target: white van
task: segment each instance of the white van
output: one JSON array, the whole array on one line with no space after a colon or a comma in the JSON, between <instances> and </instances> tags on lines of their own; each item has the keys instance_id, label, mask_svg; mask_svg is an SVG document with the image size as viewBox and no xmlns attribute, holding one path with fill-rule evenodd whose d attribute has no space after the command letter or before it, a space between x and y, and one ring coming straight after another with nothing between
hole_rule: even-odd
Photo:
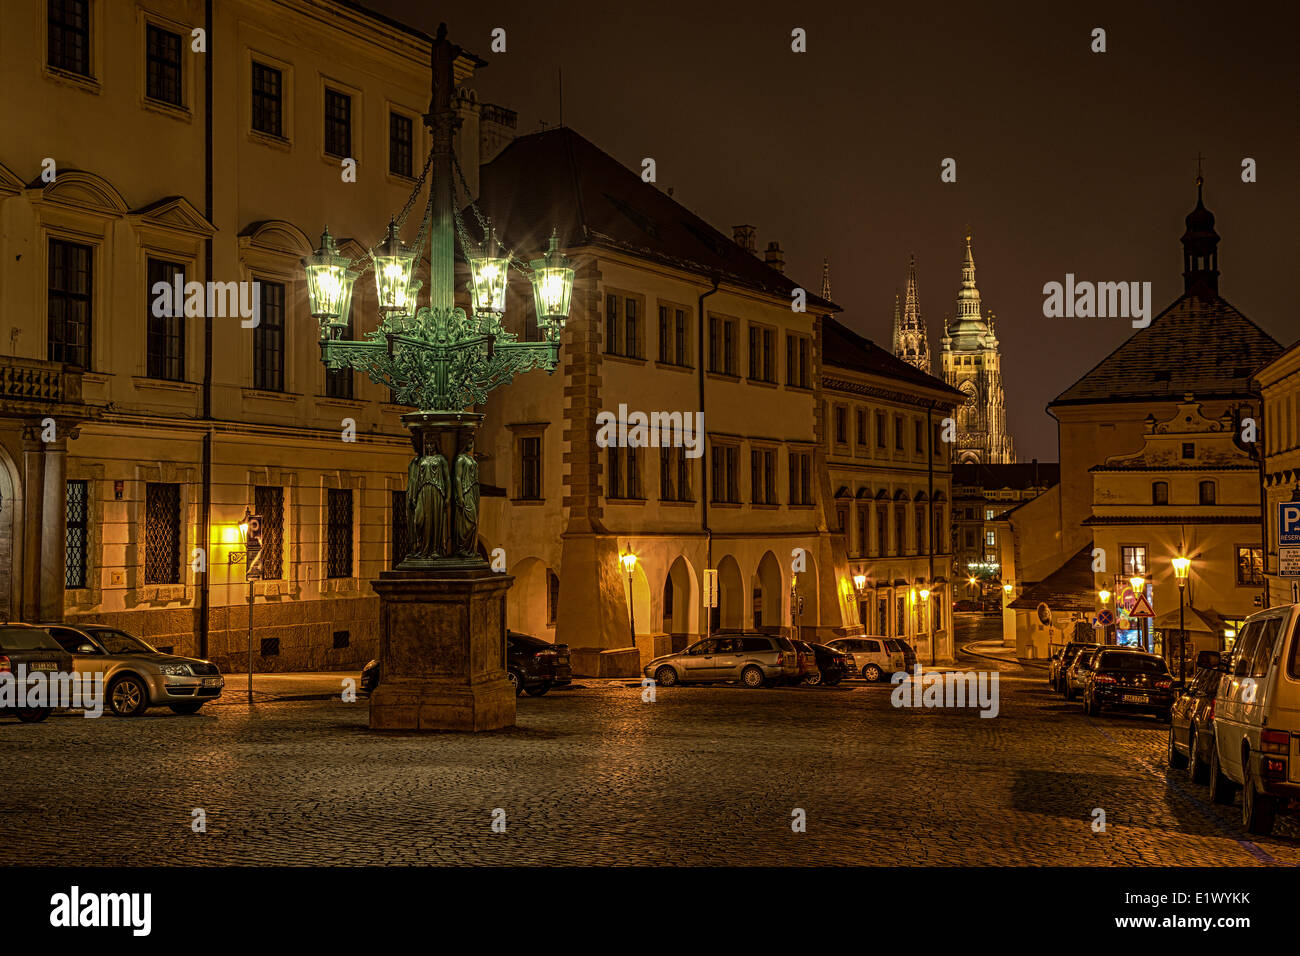
<instances>
[{"instance_id":1,"label":"white van","mask_svg":"<svg viewBox=\"0 0 1300 956\"><path fill-rule=\"evenodd\" d=\"M900 649L895 650L890 647L890 639L879 636L865 636L849 638L840 638L828 642L827 646L853 657L855 669L861 677L871 683L888 679L887 675L906 669L904 652Z\"/></svg>"},{"instance_id":2,"label":"white van","mask_svg":"<svg viewBox=\"0 0 1300 956\"><path fill-rule=\"evenodd\" d=\"M1215 803L1230 804L1238 788L1242 790L1242 825L1252 834L1269 835L1278 810L1300 809L1300 626L1300 605L1281 605L1253 614L1247 619L1234 646L1230 670L1218 687L1214 715L1215 746L1211 754L1211 798Z\"/></svg>"}]
</instances>

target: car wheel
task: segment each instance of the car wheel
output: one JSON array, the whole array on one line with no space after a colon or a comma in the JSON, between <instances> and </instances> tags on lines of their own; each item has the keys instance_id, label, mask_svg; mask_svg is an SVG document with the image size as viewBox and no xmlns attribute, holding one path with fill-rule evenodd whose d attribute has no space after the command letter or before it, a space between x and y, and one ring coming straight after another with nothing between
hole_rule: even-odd
<instances>
[{"instance_id":1,"label":"car wheel","mask_svg":"<svg viewBox=\"0 0 1300 956\"><path fill-rule=\"evenodd\" d=\"M522 682L517 674L513 671L507 670L507 678L513 689L516 697L520 696L523 691L523 687Z\"/></svg>"},{"instance_id":2,"label":"car wheel","mask_svg":"<svg viewBox=\"0 0 1300 956\"><path fill-rule=\"evenodd\" d=\"M741 681L744 686L751 688L758 688L763 686L766 680L761 668L751 665L744 668L741 674Z\"/></svg>"},{"instance_id":3,"label":"car wheel","mask_svg":"<svg viewBox=\"0 0 1300 956\"><path fill-rule=\"evenodd\" d=\"M542 697L551 689L551 685L548 681L532 687L525 687L525 693L533 697Z\"/></svg>"},{"instance_id":4,"label":"car wheel","mask_svg":"<svg viewBox=\"0 0 1300 956\"><path fill-rule=\"evenodd\" d=\"M109 706L112 713L120 717L136 717L142 715L149 705L147 689L142 679L134 675L125 675L115 680L108 689Z\"/></svg>"},{"instance_id":5,"label":"car wheel","mask_svg":"<svg viewBox=\"0 0 1300 956\"><path fill-rule=\"evenodd\" d=\"M15 711L18 720L25 723L34 723L44 721L52 712L52 708L46 707L17 707Z\"/></svg>"},{"instance_id":6,"label":"car wheel","mask_svg":"<svg viewBox=\"0 0 1300 956\"><path fill-rule=\"evenodd\" d=\"M1193 727L1190 738L1189 745L1188 776L1191 782L1199 784L1207 783L1208 778L1208 767L1205 761L1199 758L1200 744L1199 732Z\"/></svg>"},{"instance_id":7,"label":"car wheel","mask_svg":"<svg viewBox=\"0 0 1300 956\"><path fill-rule=\"evenodd\" d=\"M199 712L204 702L187 702L183 703L170 704L169 707L174 713L181 715L191 715Z\"/></svg>"},{"instance_id":8,"label":"car wheel","mask_svg":"<svg viewBox=\"0 0 1300 956\"><path fill-rule=\"evenodd\" d=\"M803 683L809 686L817 686L823 683L823 680L819 672L818 674L811 674L804 677Z\"/></svg>"},{"instance_id":9,"label":"car wheel","mask_svg":"<svg viewBox=\"0 0 1300 956\"><path fill-rule=\"evenodd\" d=\"M1222 772L1216 745L1211 754L1209 777L1210 798L1213 803L1223 805L1230 805L1235 795L1236 784L1227 778Z\"/></svg>"},{"instance_id":10,"label":"car wheel","mask_svg":"<svg viewBox=\"0 0 1300 956\"><path fill-rule=\"evenodd\" d=\"M1267 836L1271 834L1274 826L1277 806L1277 799L1271 795L1258 792L1254 783L1249 756L1243 757L1242 822L1244 827L1250 834Z\"/></svg>"},{"instance_id":11,"label":"car wheel","mask_svg":"<svg viewBox=\"0 0 1300 956\"><path fill-rule=\"evenodd\" d=\"M677 673L674 667L670 665L662 665L655 673L655 678L656 682L659 686L670 687L675 685L679 682Z\"/></svg>"},{"instance_id":12,"label":"car wheel","mask_svg":"<svg viewBox=\"0 0 1300 956\"><path fill-rule=\"evenodd\" d=\"M868 664L863 667L862 672L863 679L869 682L876 682L880 680L882 676L882 672L878 666L874 664Z\"/></svg>"},{"instance_id":13,"label":"car wheel","mask_svg":"<svg viewBox=\"0 0 1300 956\"><path fill-rule=\"evenodd\" d=\"M1186 768L1188 762L1188 758L1180 753L1176 746L1174 729L1171 724L1168 736L1167 749L1167 760L1168 766L1174 769L1182 769Z\"/></svg>"}]
</instances>

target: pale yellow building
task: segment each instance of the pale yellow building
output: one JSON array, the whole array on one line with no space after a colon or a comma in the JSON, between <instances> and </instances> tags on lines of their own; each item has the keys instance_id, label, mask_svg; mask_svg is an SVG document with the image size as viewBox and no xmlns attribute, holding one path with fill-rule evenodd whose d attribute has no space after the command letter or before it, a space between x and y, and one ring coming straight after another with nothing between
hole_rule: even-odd
<instances>
[{"instance_id":1,"label":"pale yellow building","mask_svg":"<svg viewBox=\"0 0 1300 956\"><path fill-rule=\"evenodd\" d=\"M1300 342L1296 342L1254 377L1262 392L1264 411L1262 424L1264 505L1265 535L1265 575L1268 593L1267 606L1300 601L1300 575L1283 574L1279 562L1279 542L1278 505L1284 502L1300 502Z\"/></svg>"}]
</instances>

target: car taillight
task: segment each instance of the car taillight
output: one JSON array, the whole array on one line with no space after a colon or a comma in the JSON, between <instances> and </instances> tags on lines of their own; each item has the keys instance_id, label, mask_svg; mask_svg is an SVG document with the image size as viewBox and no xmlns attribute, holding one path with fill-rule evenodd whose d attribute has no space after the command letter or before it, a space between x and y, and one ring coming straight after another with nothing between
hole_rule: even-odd
<instances>
[{"instance_id":1,"label":"car taillight","mask_svg":"<svg viewBox=\"0 0 1300 956\"><path fill-rule=\"evenodd\" d=\"M1094 683L1103 684L1116 684L1116 678L1106 675L1094 675L1093 679Z\"/></svg>"},{"instance_id":2,"label":"car taillight","mask_svg":"<svg viewBox=\"0 0 1300 956\"><path fill-rule=\"evenodd\" d=\"M12 671L10 659L6 656L0 654L0 672L10 672Z\"/></svg>"},{"instance_id":3,"label":"car taillight","mask_svg":"<svg viewBox=\"0 0 1300 956\"><path fill-rule=\"evenodd\" d=\"M1154 686L1158 689L1169 689L1172 685L1172 680L1168 679L1161 679L1154 682Z\"/></svg>"},{"instance_id":4,"label":"car taillight","mask_svg":"<svg viewBox=\"0 0 1300 956\"><path fill-rule=\"evenodd\" d=\"M1284 779L1286 775L1286 761L1278 758L1269 758L1265 757L1262 762L1262 768L1263 776L1270 778Z\"/></svg>"},{"instance_id":5,"label":"car taillight","mask_svg":"<svg viewBox=\"0 0 1300 956\"><path fill-rule=\"evenodd\" d=\"M784 666L784 653L779 653L776 661L777 666Z\"/></svg>"},{"instance_id":6,"label":"car taillight","mask_svg":"<svg viewBox=\"0 0 1300 956\"><path fill-rule=\"evenodd\" d=\"M1215 711L1215 703L1214 699L1210 699L1209 707L1207 715L1207 719L1213 720Z\"/></svg>"},{"instance_id":7,"label":"car taillight","mask_svg":"<svg viewBox=\"0 0 1300 956\"><path fill-rule=\"evenodd\" d=\"M1260 736L1260 748L1262 752L1287 754L1289 742L1289 732L1281 730L1262 729Z\"/></svg>"},{"instance_id":8,"label":"car taillight","mask_svg":"<svg viewBox=\"0 0 1300 956\"><path fill-rule=\"evenodd\" d=\"M542 649L535 652L534 657L547 657L556 656L556 651L552 649Z\"/></svg>"}]
</instances>

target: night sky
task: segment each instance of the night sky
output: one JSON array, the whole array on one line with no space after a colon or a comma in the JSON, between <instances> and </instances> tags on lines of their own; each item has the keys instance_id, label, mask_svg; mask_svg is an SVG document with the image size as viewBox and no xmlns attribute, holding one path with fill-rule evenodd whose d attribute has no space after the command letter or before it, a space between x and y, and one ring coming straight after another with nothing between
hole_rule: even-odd
<instances>
[{"instance_id":1,"label":"night sky","mask_svg":"<svg viewBox=\"0 0 1300 956\"><path fill-rule=\"evenodd\" d=\"M1008 419L1020 459L1057 460L1056 429L1044 406L1133 332L1126 319L1044 319L1042 286L1052 280L1152 281L1156 314L1182 292L1180 235L1195 200L1196 155L1204 154L1205 201L1218 220L1222 296L1287 346L1300 336L1295 300L1300 214L1300 75L1294 30L1300 21L1293 4L1090 3L1062 11L1056 3L794 4L786 2L516 3L442 5L420 0L367 0L366 5L432 33L446 18L452 40L490 61L474 81L482 99L518 110L520 134L560 122L557 70L563 69L563 122L633 169L654 156L661 188L725 233L737 222L757 225L759 250L774 238L783 244L791 277L819 291L823 256L831 261L832 291L846 324L889 348L893 299L905 281L907 255L916 253L920 299L937 371L941 321L955 310L964 227L969 223L984 306L995 313L1002 347ZM507 53L489 52L494 27L507 29ZM957 183L940 183L940 162L957 159ZM789 51L794 27L806 29L808 53ZM1257 183L1241 182L1242 158L1257 160ZM1090 52L1094 27L1106 29L1107 53Z\"/></svg>"}]
</instances>

